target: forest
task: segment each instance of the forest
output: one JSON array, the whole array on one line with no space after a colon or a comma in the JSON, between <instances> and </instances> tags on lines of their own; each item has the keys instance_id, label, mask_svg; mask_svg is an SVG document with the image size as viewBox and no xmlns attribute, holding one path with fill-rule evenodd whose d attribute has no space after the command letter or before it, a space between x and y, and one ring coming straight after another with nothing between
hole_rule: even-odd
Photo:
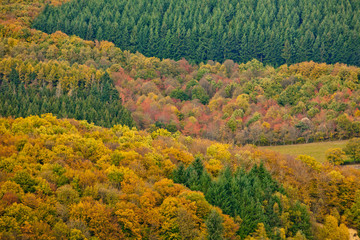
<instances>
[{"instance_id":1,"label":"forest","mask_svg":"<svg viewBox=\"0 0 360 240\"><path fill-rule=\"evenodd\" d=\"M2 116L24 117L31 114L35 115L50 112L59 117L82 119L107 127L120 123L144 129L164 128L172 132L180 131L184 134L236 144L245 144L266 145L304 143L360 137L360 68L341 64L328 65L324 63L306 62L273 68L254 59L244 64L238 64L230 60L221 63L209 61L205 64L193 65L184 59L177 61L166 59L148 58L141 54L132 54L128 51L122 51L109 42L86 41L74 36L70 37L59 32L49 35L33 30L22 36L25 30L11 31L7 25L1 29L3 36L0 42L0 98L4 103L0 108Z\"/></svg>"},{"instance_id":2,"label":"forest","mask_svg":"<svg viewBox=\"0 0 360 240\"><path fill-rule=\"evenodd\" d=\"M124 50L137 51L148 57L170 58L176 60L184 58L191 62L199 63L211 60L222 62L228 59L238 62L247 62L255 58L262 62L273 66L308 61L324 62L332 64L339 62L353 65L360 66L360 3L356 0L330 0L326 1L310 0L282 0L278 1L264 0L247 0L243 1L231 0L207 0L203 1L193 0L141 0L137 1L117 0L73 0L59 6L48 5L34 22L33 27L48 33L52 33L59 30L70 35L75 35L88 40L107 40Z\"/></svg>"},{"instance_id":3,"label":"forest","mask_svg":"<svg viewBox=\"0 0 360 240\"><path fill-rule=\"evenodd\" d=\"M131 117L131 113L121 105L118 93L114 87L108 74L106 73L100 78L98 84L94 83L86 88L78 88L74 91L65 91L60 83L53 87L49 88L41 81L35 81L26 87L26 82L21 82L19 74L13 67L9 75L9 81L4 81L0 86L1 95L0 100L3 104L0 107L0 116L6 116L23 117L33 115L38 115L50 112L60 117L67 118L84 119L101 126L110 127L117 124L124 124L130 126L135 125ZM50 76L46 76L47 81Z\"/></svg>"},{"instance_id":4,"label":"forest","mask_svg":"<svg viewBox=\"0 0 360 240\"><path fill-rule=\"evenodd\" d=\"M150 133L121 125L116 125L111 128L98 127L85 121L58 119L50 114L15 119L0 118L0 239L7 239L248 239L289 239L349 239L347 225L359 229L360 194L356 194L360 180L360 171L350 167L344 168L328 163L322 164L308 156L286 157L272 151L260 150L252 146L238 147L170 132L162 128Z\"/></svg>"},{"instance_id":5,"label":"forest","mask_svg":"<svg viewBox=\"0 0 360 240\"><path fill-rule=\"evenodd\" d=\"M69 6L74 6L69 24L80 15L86 25L96 15L111 18L120 14L111 14L118 9L133 24L148 21L158 24L174 19L192 29L209 25L209 21L221 24L220 18L225 18L229 34L245 24L234 27L237 17L231 1L190 1L192 8L182 11L185 2L148 1L151 16L139 15L143 1L117 2L117 8L111 6L115 1L40 1L19 0L2 2L0 10L0 239L64 239L79 240L122 239L297 240L349 240L349 229L360 231L360 172L355 167L341 163L360 163L360 69L354 60L357 56L356 45L341 50L347 60L329 56L325 59L288 57L280 50L281 58L273 61L257 55L233 53L239 59L221 53L209 61L210 51L198 49L195 40L192 52L206 54L197 59L180 55L167 57L143 51L136 41L125 47L112 39L82 36L60 29L40 30L48 24L46 14L52 15L52 19L62 19ZM350 36L357 38L358 19L348 17L358 15L359 3L350 1L319 1L315 6L326 6L326 17L318 7L293 31L299 33L310 24L302 25L319 14L319 22L345 20L346 28L326 29L330 31L349 30L344 41L350 41ZM308 155L289 156L256 147L260 145L292 144L334 140L350 139L344 149L329 149L323 163ZM300 1L283 3L290 10L275 6L272 24L282 26L280 15L288 10L302 12L305 3ZM263 6L264 2L248 1L248 18L260 25L259 8L266 14L272 8ZM294 35L286 43L295 52L298 37ZM317 40L322 25L311 23L311 27L318 27ZM92 12L100 7L110 13ZM175 28L172 24L168 31L171 36ZM60 28L65 21L58 21L55 26ZM85 31L89 27L76 23ZM169 44L170 51L178 48Z\"/></svg>"}]
</instances>

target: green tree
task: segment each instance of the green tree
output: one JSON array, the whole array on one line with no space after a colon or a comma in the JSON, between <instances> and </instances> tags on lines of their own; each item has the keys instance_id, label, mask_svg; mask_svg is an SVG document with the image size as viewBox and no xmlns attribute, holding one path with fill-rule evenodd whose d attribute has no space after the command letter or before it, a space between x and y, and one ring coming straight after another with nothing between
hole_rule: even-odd
<instances>
[{"instance_id":1,"label":"green tree","mask_svg":"<svg viewBox=\"0 0 360 240\"><path fill-rule=\"evenodd\" d=\"M350 140L349 141L346 145L344 149L344 151L348 157L349 157L351 161L358 162L360 162L360 138L354 138Z\"/></svg>"},{"instance_id":2,"label":"green tree","mask_svg":"<svg viewBox=\"0 0 360 240\"><path fill-rule=\"evenodd\" d=\"M284 47L283 47L281 56L285 61L288 65L290 63L291 55L291 51L292 51L290 43L287 39L284 44Z\"/></svg>"},{"instance_id":3,"label":"green tree","mask_svg":"<svg viewBox=\"0 0 360 240\"><path fill-rule=\"evenodd\" d=\"M24 170L17 172L12 180L21 186L25 193L28 192L35 192L36 181L35 180L27 171Z\"/></svg>"},{"instance_id":4,"label":"green tree","mask_svg":"<svg viewBox=\"0 0 360 240\"><path fill-rule=\"evenodd\" d=\"M359 190L356 194L355 200L353 204L350 209L346 212L347 217L351 223L356 229L359 233L360 229L360 194Z\"/></svg>"},{"instance_id":5,"label":"green tree","mask_svg":"<svg viewBox=\"0 0 360 240\"><path fill-rule=\"evenodd\" d=\"M221 215L214 209L213 208L210 212L208 217L206 221L205 222L207 230L207 239L210 240L219 240L223 239L224 231L223 223L223 219Z\"/></svg>"},{"instance_id":6,"label":"green tree","mask_svg":"<svg viewBox=\"0 0 360 240\"><path fill-rule=\"evenodd\" d=\"M195 86L192 90L192 99L199 99L199 101L203 104L208 104L209 100L209 97L205 90L200 86Z\"/></svg>"}]
</instances>

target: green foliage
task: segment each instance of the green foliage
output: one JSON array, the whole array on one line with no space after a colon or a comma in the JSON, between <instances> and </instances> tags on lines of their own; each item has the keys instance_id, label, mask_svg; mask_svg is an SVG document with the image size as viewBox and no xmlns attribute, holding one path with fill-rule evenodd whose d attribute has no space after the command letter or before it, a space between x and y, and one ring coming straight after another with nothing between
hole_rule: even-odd
<instances>
[{"instance_id":1,"label":"green foliage","mask_svg":"<svg viewBox=\"0 0 360 240\"><path fill-rule=\"evenodd\" d=\"M70 204L77 203L79 200L79 193L75 190L69 185L65 185L59 188L58 188L56 192L58 201L63 204Z\"/></svg>"},{"instance_id":2,"label":"green foliage","mask_svg":"<svg viewBox=\"0 0 360 240\"><path fill-rule=\"evenodd\" d=\"M295 85L292 85L288 87L279 95L278 102L279 104L284 106L289 104L290 105L294 105L297 103L300 96L299 91L299 87Z\"/></svg>"},{"instance_id":3,"label":"green foliage","mask_svg":"<svg viewBox=\"0 0 360 240\"><path fill-rule=\"evenodd\" d=\"M198 63L213 60L223 62L227 59L231 59L237 62L246 62L255 58L267 64L278 65L311 60L330 63L341 62L353 65L360 65L359 22L353 20L359 18L359 4L353 1L347 2L340 2L333 0L329 3L320 1L283 1L277 2L237 1L233 0L208 2L164 0L158 1L106 1L92 0L88 1L76 0L65 3L58 7L47 6L37 19L33 22L33 27L49 33L60 30L70 35L74 34L89 40L106 40L111 41L124 50L138 51L148 56L156 56L162 58L180 59L184 58ZM200 70L196 77L199 81L207 70ZM308 14L314 10L314 14Z\"/></svg>"},{"instance_id":4,"label":"green foliage","mask_svg":"<svg viewBox=\"0 0 360 240\"><path fill-rule=\"evenodd\" d=\"M208 176L207 172L201 165L200 159L196 159L187 169L182 165L174 171L173 176L174 181L185 185L194 190L199 190L205 193L205 198L212 204L221 208L224 213L234 217L241 217L242 223L237 233L243 238L254 232L260 223L264 223L269 235L273 236L274 232L269 230L282 227L280 217L283 213L278 211L286 211L292 224L288 231L295 235L297 231L301 231L308 237L312 236L311 230L310 217L307 208L298 202L294 204L287 210L286 210L277 194L284 193L283 188L275 181L274 181L269 173L262 164L258 166L256 164L248 173L241 169L238 170L234 173L231 172L230 168L226 168L222 173L217 180L212 180L209 177L205 182L203 177L199 178L199 176ZM275 210L274 205L278 205L277 210Z\"/></svg>"},{"instance_id":5,"label":"green foliage","mask_svg":"<svg viewBox=\"0 0 360 240\"><path fill-rule=\"evenodd\" d=\"M214 209L212 209L205 223L206 224L207 232L207 239L210 240L222 240L223 238L224 227L222 226L223 220L220 214Z\"/></svg>"},{"instance_id":6,"label":"green foliage","mask_svg":"<svg viewBox=\"0 0 360 240\"><path fill-rule=\"evenodd\" d=\"M195 86L192 90L192 99L197 99L203 104L208 104L209 100L209 97L205 90L200 86Z\"/></svg>"},{"instance_id":7,"label":"green foliage","mask_svg":"<svg viewBox=\"0 0 360 240\"><path fill-rule=\"evenodd\" d=\"M289 227L289 231L293 233L293 235L297 234L299 231L307 237L312 236L311 225L310 217L309 212L306 206L302 204L298 201L296 201L296 202L290 209L290 217L289 219L291 223L292 223L290 229ZM301 219L300 221L298 220Z\"/></svg>"},{"instance_id":8,"label":"green foliage","mask_svg":"<svg viewBox=\"0 0 360 240\"><path fill-rule=\"evenodd\" d=\"M175 133L177 131L177 127L176 125L172 123L168 124L165 124L161 122L157 121L155 124L155 128L157 129L161 128L165 129L170 132L173 133ZM155 129L153 130L152 128L151 131L155 131Z\"/></svg>"},{"instance_id":9,"label":"green foliage","mask_svg":"<svg viewBox=\"0 0 360 240\"><path fill-rule=\"evenodd\" d=\"M347 212L347 216L349 220L350 220L352 224L356 229L358 231L360 231L360 194L359 190L356 194L356 196L355 201L351 207Z\"/></svg>"},{"instance_id":10,"label":"green foliage","mask_svg":"<svg viewBox=\"0 0 360 240\"><path fill-rule=\"evenodd\" d=\"M24 84L16 84L17 80L13 77L12 81L7 82L3 81L0 85L0 102L5 103L0 109L0 115L4 116L23 117L31 115L40 115L46 113L52 113L59 117L72 118L89 121L101 126L110 127L116 124L124 124L130 126L135 126L130 112L122 106L119 96L107 72L101 78L99 83L94 83L87 87L83 86L71 91L59 90L61 86L60 83L50 88L50 86L39 86L35 84L25 87Z\"/></svg>"},{"instance_id":11,"label":"green foliage","mask_svg":"<svg viewBox=\"0 0 360 240\"><path fill-rule=\"evenodd\" d=\"M182 101L185 101L190 99L189 97L183 90L179 89L177 89L173 90L170 94L170 97L173 98L178 99Z\"/></svg>"},{"instance_id":12,"label":"green foliage","mask_svg":"<svg viewBox=\"0 0 360 240\"><path fill-rule=\"evenodd\" d=\"M17 172L13 179L13 181L21 186L25 193L28 192L35 192L36 181L35 180L27 171L23 170L24 171Z\"/></svg>"},{"instance_id":13,"label":"green foliage","mask_svg":"<svg viewBox=\"0 0 360 240\"><path fill-rule=\"evenodd\" d=\"M257 112L255 112L251 118L249 120L246 125L249 126L253 123L254 123L261 119L261 114Z\"/></svg>"},{"instance_id":14,"label":"green foliage","mask_svg":"<svg viewBox=\"0 0 360 240\"><path fill-rule=\"evenodd\" d=\"M360 138L354 138L350 140L349 141L346 145L344 149L344 151L349 158L354 162L360 162Z\"/></svg>"},{"instance_id":15,"label":"green foliage","mask_svg":"<svg viewBox=\"0 0 360 240\"><path fill-rule=\"evenodd\" d=\"M233 117L231 117L227 123L227 126L232 130L230 131L235 132L237 128L239 123L238 120L237 120Z\"/></svg>"},{"instance_id":16,"label":"green foliage","mask_svg":"<svg viewBox=\"0 0 360 240\"><path fill-rule=\"evenodd\" d=\"M327 5L321 13L311 11L312 16L285 8L295 2L278 3L226 1L142 1L58 0L50 3L61 7L44 6L44 1L2 1L0 32L0 115L17 117L52 112L58 117L84 119L106 127L115 126L108 129L72 119L58 119L50 114L13 119L0 118L0 239L194 239L207 237L211 239L262 239L311 238L309 208L313 217L325 221L323 238L338 239L346 234L346 227L325 216L329 210L338 218L350 207L349 222L355 226L357 222L357 202L353 193L360 181L357 171L345 171L330 165L323 166L310 157L300 156L299 161L247 146L226 145L196 138L200 136L238 143L274 143L313 139L349 138L360 134L359 87L359 68L339 64L329 65L310 62L273 68L263 63L279 64L311 59L318 61L345 61L354 64L358 64L358 35L348 33L357 31L358 22L348 18L347 11L357 10L359 5L340 2L333 5L341 7L346 19L337 19L339 10ZM223 63L210 61L206 64L192 65L183 59L178 61L145 56L124 51L105 41L85 41L75 36L70 37L60 32L49 35L29 27L33 16L37 16L43 6L45 14L53 11L41 24L52 23L49 32L61 28L89 39L104 39L111 34L111 40L123 48L163 57L170 54L175 60L185 56L193 62L211 59L218 61L230 58L240 61L257 58L239 65L228 59ZM134 122L123 104L131 111L139 127L149 129L152 133L130 129ZM328 21L335 22L345 20L350 27L329 29ZM309 24L308 20L325 15L336 15L336 19L320 18L323 25ZM340 31L344 35L335 40L326 35L327 44L320 36ZM171 133L180 129L197 136L193 138ZM289 9L311 9L300 2ZM275 177L290 191L288 196ZM282 32L281 27L290 30L289 26L296 26L289 32ZM339 50L345 55L339 57L333 50ZM272 5L274 16L267 14ZM271 174L265 168L259 161L264 161ZM175 183L168 179L172 172ZM153 11L152 6L161 6Z\"/></svg>"},{"instance_id":17,"label":"green foliage","mask_svg":"<svg viewBox=\"0 0 360 240\"><path fill-rule=\"evenodd\" d=\"M122 182L124 178L124 174L121 170L114 167L110 167L112 168L108 169L108 178L111 184L112 183L115 187L120 188L121 186L121 182Z\"/></svg>"}]
</instances>

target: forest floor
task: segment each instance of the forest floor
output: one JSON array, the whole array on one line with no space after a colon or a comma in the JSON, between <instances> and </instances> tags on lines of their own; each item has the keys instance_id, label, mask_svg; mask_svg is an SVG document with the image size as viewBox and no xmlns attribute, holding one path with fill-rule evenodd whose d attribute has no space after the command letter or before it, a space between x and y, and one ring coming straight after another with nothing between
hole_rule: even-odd
<instances>
[{"instance_id":1,"label":"forest floor","mask_svg":"<svg viewBox=\"0 0 360 240\"><path fill-rule=\"evenodd\" d=\"M289 155L296 156L303 154L308 155L314 157L317 161L322 162L326 161L325 154L326 150L330 149L331 148L344 148L348 140L344 140L340 141L320 142L313 143L303 144L286 145L274 146L264 146L259 148L263 149L267 149L279 152L283 154Z\"/></svg>"}]
</instances>

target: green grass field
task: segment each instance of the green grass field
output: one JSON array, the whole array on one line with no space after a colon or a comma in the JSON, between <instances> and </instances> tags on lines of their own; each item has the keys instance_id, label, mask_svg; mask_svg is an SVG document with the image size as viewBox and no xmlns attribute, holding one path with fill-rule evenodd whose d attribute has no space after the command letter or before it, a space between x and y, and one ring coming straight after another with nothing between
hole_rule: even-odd
<instances>
[{"instance_id":1,"label":"green grass field","mask_svg":"<svg viewBox=\"0 0 360 240\"><path fill-rule=\"evenodd\" d=\"M343 141L321 142L305 144L288 145L278 146L269 146L259 147L262 149L268 149L276 151L281 153L284 154L296 156L303 154L308 155L313 157L320 162L324 162L325 160L325 151L331 148L344 148L348 140L343 140Z\"/></svg>"}]
</instances>

